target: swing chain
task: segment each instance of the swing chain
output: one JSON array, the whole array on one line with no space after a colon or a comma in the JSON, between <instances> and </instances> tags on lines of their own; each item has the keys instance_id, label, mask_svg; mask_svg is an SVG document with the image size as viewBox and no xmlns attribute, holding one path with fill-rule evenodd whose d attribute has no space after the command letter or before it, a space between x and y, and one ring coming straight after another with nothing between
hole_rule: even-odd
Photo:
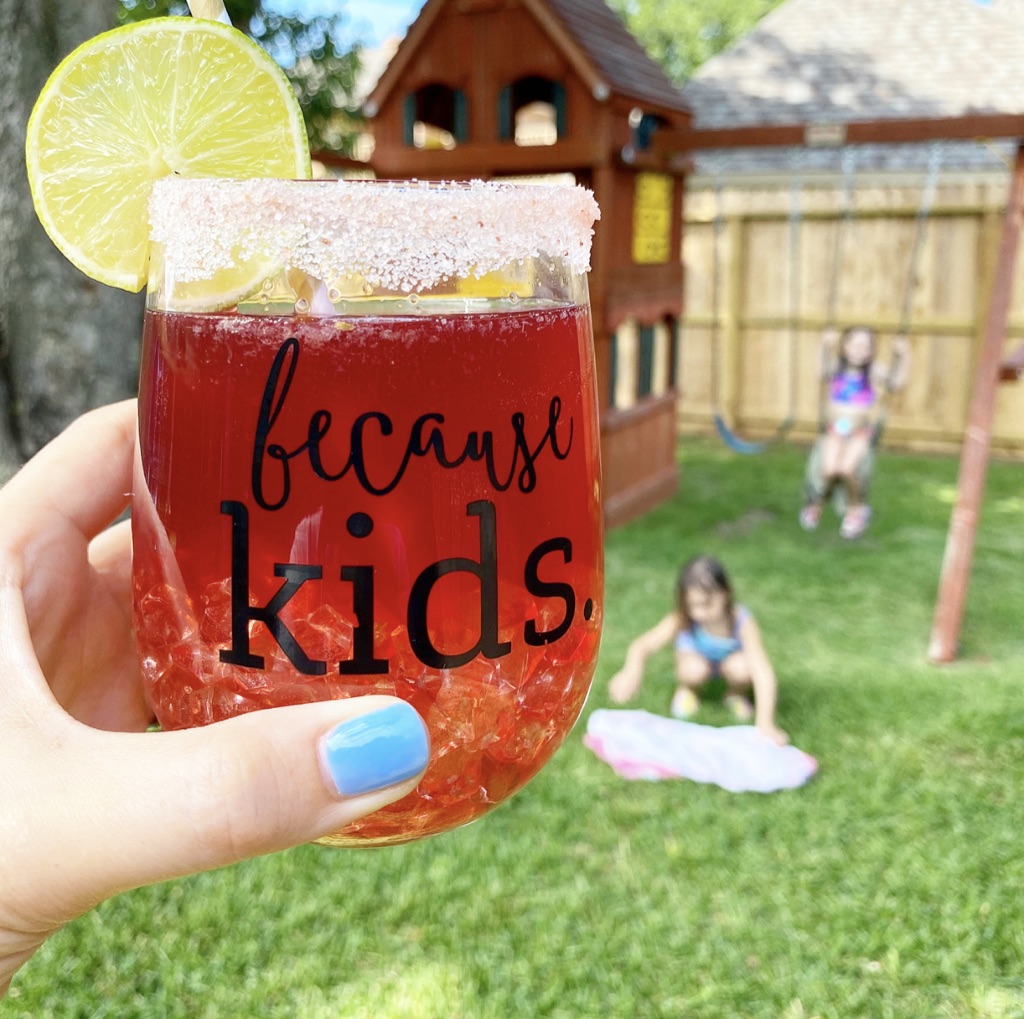
<instances>
[{"instance_id":1,"label":"swing chain","mask_svg":"<svg viewBox=\"0 0 1024 1019\"><path fill-rule=\"evenodd\" d=\"M897 331L897 335L906 335L909 330L911 322L913 301L919 281L920 271L920 260L927 228L936 196L939 171L942 158L942 149L939 142L932 142L929 149L927 172L920 202L915 217L915 230L908 273Z\"/></svg>"},{"instance_id":2,"label":"swing chain","mask_svg":"<svg viewBox=\"0 0 1024 1019\"><path fill-rule=\"evenodd\" d=\"M724 214L723 181L720 174L716 177L714 193L714 213L712 221L712 249L711 300L711 370L712 404L715 412L719 412L720 400L720 323L721 255L720 248L725 219Z\"/></svg>"}]
</instances>

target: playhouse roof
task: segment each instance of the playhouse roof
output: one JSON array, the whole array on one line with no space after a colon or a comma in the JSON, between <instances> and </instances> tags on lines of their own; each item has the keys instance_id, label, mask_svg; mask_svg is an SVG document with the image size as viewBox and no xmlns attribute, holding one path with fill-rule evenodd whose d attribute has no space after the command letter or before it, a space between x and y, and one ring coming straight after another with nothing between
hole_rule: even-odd
<instances>
[{"instance_id":1,"label":"playhouse roof","mask_svg":"<svg viewBox=\"0 0 1024 1019\"><path fill-rule=\"evenodd\" d=\"M541 0L563 24L585 55L594 64L613 92L627 97L659 104L675 110L688 111L688 106L680 89L675 86L661 67L647 53L618 15L602 0Z\"/></svg>"},{"instance_id":2,"label":"playhouse roof","mask_svg":"<svg viewBox=\"0 0 1024 1019\"><path fill-rule=\"evenodd\" d=\"M683 95L631 34L619 16L602 0L522 0L524 8L534 14L557 48L573 52L567 54L575 65L588 67L596 98L603 99L615 95L675 111L685 112L689 109ZM433 22L451 0L427 0L371 94L367 104L367 112L372 116L387 98Z\"/></svg>"},{"instance_id":3,"label":"playhouse roof","mask_svg":"<svg viewBox=\"0 0 1024 1019\"><path fill-rule=\"evenodd\" d=\"M787 0L729 49L707 61L683 88L697 128L923 117L951 117L982 113L1024 113L1024 9L1016 0ZM734 150L730 153L700 155L698 170L718 170L835 169L840 157L833 151ZM860 146L862 157L876 169L911 169L925 159L924 146L879 146ZM943 158L963 169L1002 166L1002 158L981 145L949 143Z\"/></svg>"}]
</instances>

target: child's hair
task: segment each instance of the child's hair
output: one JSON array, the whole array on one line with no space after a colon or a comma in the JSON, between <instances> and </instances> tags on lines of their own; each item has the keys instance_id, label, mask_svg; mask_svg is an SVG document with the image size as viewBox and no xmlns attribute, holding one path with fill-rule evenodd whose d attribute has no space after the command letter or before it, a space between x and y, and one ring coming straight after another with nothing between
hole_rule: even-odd
<instances>
[{"instance_id":1,"label":"child's hair","mask_svg":"<svg viewBox=\"0 0 1024 1019\"><path fill-rule=\"evenodd\" d=\"M847 361L845 354L845 346L851 335L856 332L863 332L868 335L871 345L871 355L865 364L856 368L861 372L866 381L869 377L872 369L872 365L877 351L877 332L872 328L867 326L854 324L844 329L840 336L838 347L838 356L837 375L842 375L853 367Z\"/></svg>"},{"instance_id":2,"label":"child's hair","mask_svg":"<svg viewBox=\"0 0 1024 1019\"><path fill-rule=\"evenodd\" d=\"M681 569L677 579L676 590L677 610L684 630L693 626L686 605L686 592L695 588L708 593L722 592L725 596L725 610L731 626L735 624L733 597L732 587L722 563L711 555L700 555L689 560Z\"/></svg>"}]
</instances>

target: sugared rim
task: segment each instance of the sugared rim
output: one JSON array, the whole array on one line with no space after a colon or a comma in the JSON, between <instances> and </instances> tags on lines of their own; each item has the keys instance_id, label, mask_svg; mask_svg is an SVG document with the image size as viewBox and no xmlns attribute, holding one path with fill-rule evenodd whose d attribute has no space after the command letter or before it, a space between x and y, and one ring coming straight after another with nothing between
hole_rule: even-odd
<instances>
[{"instance_id":1,"label":"sugared rim","mask_svg":"<svg viewBox=\"0 0 1024 1019\"><path fill-rule=\"evenodd\" d=\"M179 281L201 281L244 260L272 259L323 281L361 275L371 286L404 293L426 290L452 279L483 275L535 256L557 258L574 274L588 271L593 225L601 214L591 192L580 186L475 181L452 183L405 181L312 181L196 179L165 177L154 183L150 204L151 241L163 246L163 259Z\"/></svg>"}]
</instances>

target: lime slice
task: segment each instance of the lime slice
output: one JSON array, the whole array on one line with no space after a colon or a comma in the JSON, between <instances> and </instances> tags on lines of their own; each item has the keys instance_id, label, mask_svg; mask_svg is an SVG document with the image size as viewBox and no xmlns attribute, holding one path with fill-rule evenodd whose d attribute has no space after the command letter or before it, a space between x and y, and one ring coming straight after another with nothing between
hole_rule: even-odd
<instances>
[{"instance_id":1,"label":"lime slice","mask_svg":"<svg viewBox=\"0 0 1024 1019\"><path fill-rule=\"evenodd\" d=\"M309 178L311 161L301 111L287 77L272 59L242 33L218 22L172 17L149 20L103 33L74 50L55 70L41 92L27 125L26 158L31 192L38 217L54 243L71 262L95 280L135 292L146 283L149 256L148 201L153 180L163 176ZM223 306L257 287L268 266L249 263L202 284L192 284L183 298L193 307Z\"/></svg>"},{"instance_id":2,"label":"lime slice","mask_svg":"<svg viewBox=\"0 0 1024 1019\"><path fill-rule=\"evenodd\" d=\"M263 256L243 257L236 252L230 266L206 272L198 279L183 280L168 265L162 254L161 245L152 245L148 274L147 306L155 310L185 312L203 312L220 310L234 306L262 291L264 282L277 276L281 270L280 260Z\"/></svg>"}]
</instances>

